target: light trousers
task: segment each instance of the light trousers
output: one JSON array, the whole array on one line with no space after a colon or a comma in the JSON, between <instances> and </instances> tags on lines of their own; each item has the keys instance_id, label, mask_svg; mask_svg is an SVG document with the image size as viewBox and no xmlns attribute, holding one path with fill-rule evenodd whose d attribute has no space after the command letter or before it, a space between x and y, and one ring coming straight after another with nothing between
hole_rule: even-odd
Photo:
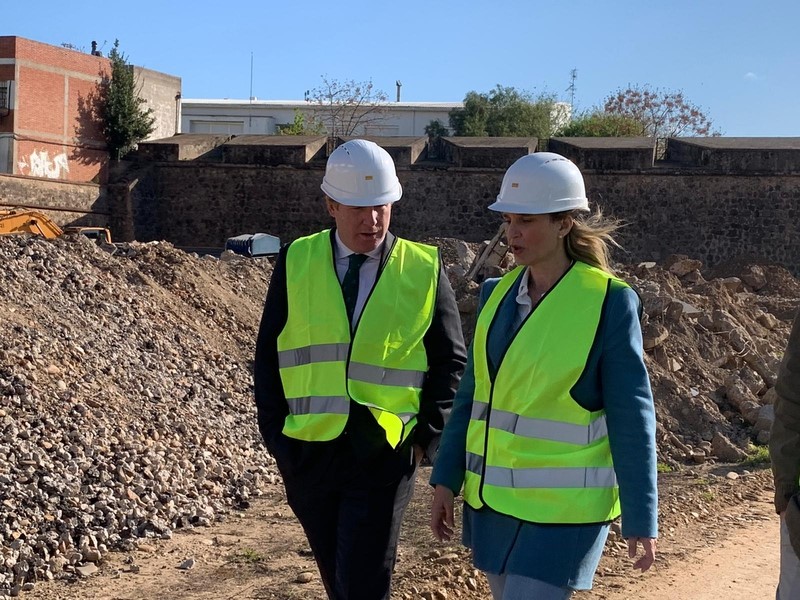
<instances>
[{"instance_id":1,"label":"light trousers","mask_svg":"<svg viewBox=\"0 0 800 600\"><path fill-rule=\"evenodd\" d=\"M776 594L776 600L795 600L800 598L800 560L794 550L790 542L788 529L785 522L785 518L781 517L780 522L780 573L779 584Z\"/></svg>"},{"instance_id":2,"label":"light trousers","mask_svg":"<svg viewBox=\"0 0 800 600\"><path fill-rule=\"evenodd\" d=\"M535 579L512 574L498 574L485 573L494 600L566 600L572 596L573 590L569 588L560 587Z\"/></svg>"}]
</instances>

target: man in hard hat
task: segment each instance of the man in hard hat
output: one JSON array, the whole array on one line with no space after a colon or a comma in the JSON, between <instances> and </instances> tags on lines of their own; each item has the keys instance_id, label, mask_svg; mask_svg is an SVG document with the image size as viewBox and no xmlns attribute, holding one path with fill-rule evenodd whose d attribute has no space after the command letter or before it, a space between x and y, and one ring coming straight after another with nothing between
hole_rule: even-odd
<instances>
[{"instance_id":1,"label":"man in hard hat","mask_svg":"<svg viewBox=\"0 0 800 600\"><path fill-rule=\"evenodd\" d=\"M329 158L321 188L336 228L298 239L282 249L272 276L258 337L254 368L255 394L260 432L283 477L288 502L303 526L330 599L388 600L401 519L413 492L416 467L424 452L433 455L467 357L456 302L436 248L398 238L388 231L393 204L403 195L392 159L384 149L366 140L352 140L338 147Z\"/></svg>"},{"instance_id":2,"label":"man in hard hat","mask_svg":"<svg viewBox=\"0 0 800 600\"><path fill-rule=\"evenodd\" d=\"M769 444L775 487L774 503L780 518L780 574L776 600L787 600L800 598L800 312L795 318L775 387L776 399L774 404L775 414Z\"/></svg>"}]
</instances>

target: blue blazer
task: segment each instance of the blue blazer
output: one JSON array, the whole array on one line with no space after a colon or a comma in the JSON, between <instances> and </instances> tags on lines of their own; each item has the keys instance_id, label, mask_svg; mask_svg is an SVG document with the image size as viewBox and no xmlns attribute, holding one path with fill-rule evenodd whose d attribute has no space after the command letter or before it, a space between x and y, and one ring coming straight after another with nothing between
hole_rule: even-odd
<instances>
[{"instance_id":1,"label":"blue blazer","mask_svg":"<svg viewBox=\"0 0 800 600\"><path fill-rule=\"evenodd\" d=\"M629 287L612 282L594 343L584 372L571 393L580 405L589 410L605 409L615 470L620 488L623 537L657 537L657 505L655 416L649 378L644 364L640 323L641 303L637 294ZM609 524L573 525L538 525L500 514L486 507L476 511L464 505L462 542L473 550L473 562L480 570L497 574L509 573L538 579L554 585L576 589L590 589L609 529ZM444 485L459 494L464 481L466 436L474 390L473 350L470 345L466 370L457 392L452 413L445 428L430 481L432 485ZM487 343L490 368L494 371L513 333L517 312L516 296L519 288L518 280L499 307ZM500 279L489 279L482 285L479 312L485 302Z\"/></svg>"}]
</instances>

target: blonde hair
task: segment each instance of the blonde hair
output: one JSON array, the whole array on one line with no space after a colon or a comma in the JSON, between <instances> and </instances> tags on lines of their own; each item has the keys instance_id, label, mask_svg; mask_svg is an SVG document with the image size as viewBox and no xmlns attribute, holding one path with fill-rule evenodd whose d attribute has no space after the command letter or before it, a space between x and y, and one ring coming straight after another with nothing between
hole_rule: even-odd
<instances>
[{"instance_id":1,"label":"blonde hair","mask_svg":"<svg viewBox=\"0 0 800 600\"><path fill-rule=\"evenodd\" d=\"M605 217L601 209L597 208L590 214L577 210L552 214L554 220L568 216L572 217L573 225L565 240L565 247L567 255L572 259L581 261L605 271L611 275L615 274L610 265L611 246L622 248L612 235L624 224L617 219Z\"/></svg>"}]
</instances>

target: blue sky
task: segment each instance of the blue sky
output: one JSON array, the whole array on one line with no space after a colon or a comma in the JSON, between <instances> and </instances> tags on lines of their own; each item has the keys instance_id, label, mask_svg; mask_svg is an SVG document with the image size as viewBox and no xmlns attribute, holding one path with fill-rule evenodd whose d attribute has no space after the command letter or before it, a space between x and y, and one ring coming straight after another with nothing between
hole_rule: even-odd
<instances>
[{"instance_id":1,"label":"blue sky","mask_svg":"<svg viewBox=\"0 0 800 600\"><path fill-rule=\"evenodd\" d=\"M6 3L0 14L0 35L16 35L55 45L70 44L88 52L93 39L106 54L116 38L132 63L182 77L183 98L248 98L251 84L251 52L253 58L252 95L264 100L302 100L305 91L320 85L322 74L334 79L370 80L394 100L396 79L401 81L403 101L460 101L469 90L486 92L499 83L535 93L550 92L567 101L571 69L577 69L575 104L577 111L599 105L608 94L629 84L646 84L668 90L683 90L687 99L704 109L725 136L800 136L800 1L796 0L673 0L665 1L467 0L345 1L217 1L59 2L40 0L34 3Z\"/></svg>"}]
</instances>

